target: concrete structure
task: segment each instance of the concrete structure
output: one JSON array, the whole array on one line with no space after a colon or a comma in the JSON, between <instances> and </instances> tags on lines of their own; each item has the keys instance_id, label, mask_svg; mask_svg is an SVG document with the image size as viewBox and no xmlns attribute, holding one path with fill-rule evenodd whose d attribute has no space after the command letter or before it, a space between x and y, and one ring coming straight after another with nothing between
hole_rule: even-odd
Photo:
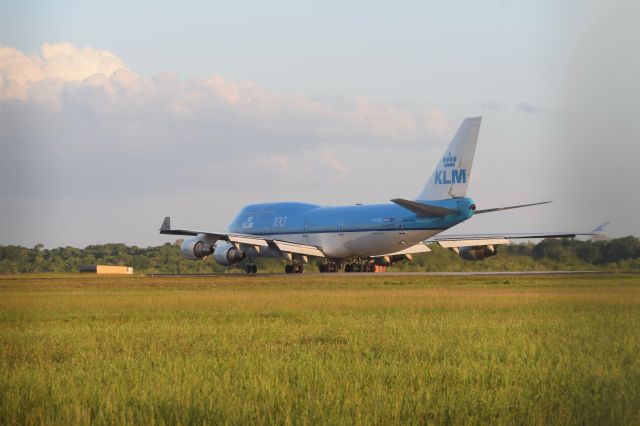
<instances>
[{"instance_id":1,"label":"concrete structure","mask_svg":"<svg viewBox=\"0 0 640 426\"><path fill-rule=\"evenodd\" d=\"M109 274L133 274L133 267L125 266L99 265L80 265L79 272L84 273Z\"/></svg>"}]
</instances>

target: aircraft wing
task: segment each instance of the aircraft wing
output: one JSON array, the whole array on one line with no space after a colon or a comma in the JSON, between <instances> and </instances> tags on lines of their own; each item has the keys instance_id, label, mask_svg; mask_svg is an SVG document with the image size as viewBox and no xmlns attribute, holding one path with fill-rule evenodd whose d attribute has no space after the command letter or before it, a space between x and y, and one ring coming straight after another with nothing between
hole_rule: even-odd
<instances>
[{"instance_id":1,"label":"aircraft wing","mask_svg":"<svg viewBox=\"0 0 640 426\"><path fill-rule=\"evenodd\" d=\"M573 238L579 235L593 235L593 233L567 232L552 232L550 233L514 233L492 234L441 235L434 236L425 241L426 244L436 243L445 248L455 248L467 246L496 245L510 244L512 239L531 239L554 238Z\"/></svg>"},{"instance_id":2,"label":"aircraft wing","mask_svg":"<svg viewBox=\"0 0 640 426\"><path fill-rule=\"evenodd\" d=\"M412 254L428 252L433 251L425 243L421 242L421 243L416 244L395 252L382 254L380 255L370 256L375 258L377 257L394 256L403 255L410 259Z\"/></svg>"},{"instance_id":3,"label":"aircraft wing","mask_svg":"<svg viewBox=\"0 0 640 426\"><path fill-rule=\"evenodd\" d=\"M262 238L259 236L247 234L202 231L178 229L171 229L170 221L170 217L165 217L164 221L160 229L160 234L190 236L205 235L214 240L222 240L246 245L268 247L278 250L284 253L288 253L319 257L326 257L320 248L315 246L289 242L279 240Z\"/></svg>"}]
</instances>

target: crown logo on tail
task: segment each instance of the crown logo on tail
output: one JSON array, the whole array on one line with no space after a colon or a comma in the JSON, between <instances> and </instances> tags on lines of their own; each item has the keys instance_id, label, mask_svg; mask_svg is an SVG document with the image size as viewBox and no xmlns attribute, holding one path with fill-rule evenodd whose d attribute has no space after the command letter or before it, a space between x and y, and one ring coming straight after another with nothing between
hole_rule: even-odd
<instances>
[{"instance_id":1,"label":"crown logo on tail","mask_svg":"<svg viewBox=\"0 0 640 426\"><path fill-rule=\"evenodd\" d=\"M457 157L456 156L452 156L450 152L449 154L444 156L443 161L444 167L454 167L456 163L457 159Z\"/></svg>"}]
</instances>

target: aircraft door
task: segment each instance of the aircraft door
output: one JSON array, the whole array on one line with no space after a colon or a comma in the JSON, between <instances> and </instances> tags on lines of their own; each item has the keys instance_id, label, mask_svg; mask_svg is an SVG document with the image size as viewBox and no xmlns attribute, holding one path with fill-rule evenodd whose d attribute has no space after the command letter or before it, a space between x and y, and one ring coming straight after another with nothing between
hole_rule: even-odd
<instances>
[{"instance_id":1,"label":"aircraft door","mask_svg":"<svg viewBox=\"0 0 640 426\"><path fill-rule=\"evenodd\" d=\"M401 218L397 218L396 221L396 226L398 234L406 234L405 229L404 231L403 219Z\"/></svg>"}]
</instances>

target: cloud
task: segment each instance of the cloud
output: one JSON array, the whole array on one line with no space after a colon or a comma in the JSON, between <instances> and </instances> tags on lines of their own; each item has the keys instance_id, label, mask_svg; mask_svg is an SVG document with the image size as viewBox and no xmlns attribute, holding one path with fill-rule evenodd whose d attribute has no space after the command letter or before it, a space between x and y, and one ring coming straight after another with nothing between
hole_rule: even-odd
<instances>
[{"instance_id":1,"label":"cloud","mask_svg":"<svg viewBox=\"0 0 640 426\"><path fill-rule=\"evenodd\" d=\"M293 179L297 181L315 181L317 177L335 182L342 181L350 169L334 154L327 147L318 149L306 149L294 152L278 154L273 153L256 158L252 166L261 173L274 175L276 179L289 180Z\"/></svg>"},{"instance_id":2,"label":"cloud","mask_svg":"<svg viewBox=\"0 0 640 426\"><path fill-rule=\"evenodd\" d=\"M69 221L78 215L63 208L86 201L88 211L95 211L94 206L131 200L129 215L136 216L112 225L147 241L151 231L131 228L129 224L140 222L139 215L144 215L150 224L165 212L151 211L146 200L156 200L156 204L206 194L200 207L186 210L217 220L228 220L238 206L257 198L266 201L276 198L335 200L350 197L345 184L356 175L365 176L362 185L367 186L375 176L365 174L372 166L379 167L381 157L387 163L406 164L406 150L427 149L431 142L439 147L452 131L449 118L440 108L422 110L360 96L351 98L326 98L274 91L254 81L235 81L219 75L182 79L170 73L140 76L112 52L89 47L79 48L68 43L44 44L37 54L29 55L11 47L0 46L0 199L8 213L0 232L18 243L26 237L46 242L46 236L34 235L33 216L21 211L26 205L44 212L53 204L59 208L48 221L73 230L77 224ZM103 229L106 217L84 216L83 228ZM67 241L98 242L71 233ZM219 198L224 193L224 201L213 208L206 200ZM105 230L106 239L115 238ZM367 191L358 194L366 199Z\"/></svg>"},{"instance_id":3,"label":"cloud","mask_svg":"<svg viewBox=\"0 0 640 426\"><path fill-rule=\"evenodd\" d=\"M318 156L321 160L330 170L339 175L345 175L348 171L348 167L341 161L331 152L325 149L325 150L320 151Z\"/></svg>"},{"instance_id":4,"label":"cloud","mask_svg":"<svg viewBox=\"0 0 640 426\"><path fill-rule=\"evenodd\" d=\"M441 136L449 135L452 130L451 124L445 115L441 110L436 108L437 109L433 109L426 114L425 119L426 128L432 133Z\"/></svg>"},{"instance_id":5,"label":"cloud","mask_svg":"<svg viewBox=\"0 0 640 426\"><path fill-rule=\"evenodd\" d=\"M448 120L440 110L429 111L425 124L416 113L392 104L374 101L361 97L328 101L310 98L299 94L277 93L266 88L253 81L234 82L217 75L205 78L182 81L169 74L160 74L150 78L142 77L129 70L125 63L111 52L88 47L79 48L67 43L50 44L44 43L39 54L29 56L12 47L0 46L0 101L18 101L54 110L81 108L99 115L113 115L138 116L152 111L183 120L210 121L221 120L272 132L300 135L303 129L312 140L335 140L339 138L345 143L353 143L365 136L403 144L420 137L439 136L449 130Z\"/></svg>"},{"instance_id":6,"label":"cloud","mask_svg":"<svg viewBox=\"0 0 640 426\"><path fill-rule=\"evenodd\" d=\"M520 111L529 114L538 114L543 112L545 110L541 107L537 106L535 106L526 102L521 102L515 107Z\"/></svg>"},{"instance_id":7,"label":"cloud","mask_svg":"<svg viewBox=\"0 0 640 426\"><path fill-rule=\"evenodd\" d=\"M57 99L51 99L52 94L58 94L63 87L63 83L80 82L93 76L102 75L108 78L117 71L126 67L122 61L110 52L87 47L80 49L68 43L51 44L45 43L42 47L41 55L28 56L14 48L0 45L0 100L17 100L24 101L45 99L51 104L57 104Z\"/></svg>"},{"instance_id":8,"label":"cloud","mask_svg":"<svg viewBox=\"0 0 640 426\"><path fill-rule=\"evenodd\" d=\"M477 106L472 106L472 108L480 108L485 110L496 111L502 111L514 109L517 111L527 114L538 114L542 113L546 111L546 109L540 106L537 106L525 101L519 103L514 106L511 106L505 103L498 101L492 100L480 102Z\"/></svg>"},{"instance_id":9,"label":"cloud","mask_svg":"<svg viewBox=\"0 0 640 426\"><path fill-rule=\"evenodd\" d=\"M80 81L97 74L102 74L109 78L116 71L127 68L123 62L112 53L106 50L94 49L88 47L82 48L78 48L68 43L60 43L54 44L44 43L42 47L42 57L34 57L34 62L39 63L43 69L45 78L54 80L69 81Z\"/></svg>"},{"instance_id":10,"label":"cloud","mask_svg":"<svg viewBox=\"0 0 640 426\"><path fill-rule=\"evenodd\" d=\"M497 101L489 100L491 101L486 101L480 102L479 107L483 109L490 110L502 110L510 108L505 104Z\"/></svg>"}]
</instances>

